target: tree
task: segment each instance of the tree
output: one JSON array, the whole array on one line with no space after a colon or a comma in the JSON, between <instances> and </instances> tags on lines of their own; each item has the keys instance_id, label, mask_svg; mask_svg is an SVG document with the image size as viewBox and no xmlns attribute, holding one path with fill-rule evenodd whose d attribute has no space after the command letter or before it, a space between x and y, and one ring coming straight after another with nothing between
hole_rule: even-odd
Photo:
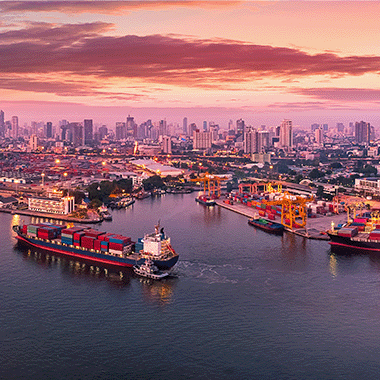
<instances>
[{"instance_id":1,"label":"tree","mask_svg":"<svg viewBox=\"0 0 380 380\"><path fill-rule=\"evenodd\" d=\"M89 203L88 208L92 209L96 209L100 207L102 205L102 201L101 201L98 199L94 199Z\"/></svg>"},{"instance_id":2,"label":"tree","mask_svg":"<svg viewBox=\"0 0 380 380\"><path fill-rule=\"evenodd\" d=\"M320 178L324 176L325 175L316 168L314 168L309 174L309 178L311 179L315 179Z\"/></svg>"},{"instance_id":3,"label":"tree","mask_svg":"<svg viewBox=\"0 0 380 380\"><path fill-rule=\"evenodd\" d=\"M316 196L320 198L322 198L323 197L324 187L320 185L317 188Z\"/></svg>"},{"instance_id":4,"label":"tree","mask_svg":"<svg viewBox=\"0 0 380 380\"><path fill-rule=\"evenodd\" d=\"M152 190L156 188L161 188L165 186L165 185L161 177L157 175L155 175L153 176L148 178L144 180L143 181L143 186L146 191Z\"/></svg>"}]
</instances>

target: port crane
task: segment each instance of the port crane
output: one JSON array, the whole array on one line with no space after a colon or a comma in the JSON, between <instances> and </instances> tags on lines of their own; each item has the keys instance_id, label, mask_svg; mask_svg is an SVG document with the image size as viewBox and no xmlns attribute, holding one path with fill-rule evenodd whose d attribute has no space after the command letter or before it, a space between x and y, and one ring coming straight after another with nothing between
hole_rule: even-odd
<instances>
[{"instance_id":1,"label":"port crane","mask_svg":"<svg viewBox=\"0 0 380 380\"><path fill-rule=\"evenodd\" d=\"M221 193L221 189L220 185L222 181L227 180L229 178L224 176L222 177L215 175L211 175L210 173L206 172L203 176L193 179L190 181L203 183L204 194L212 198L217 198L219 197Z\"/></svg>"},{"instance_id":2,"label":"port crane","mask_svg":"<svg viewBox=\"0 0 380 380\"><path fill-rule=\"evenodd\" d=\"M306 197L297 196L285 191L282 195L281 199L274 201L266 201L265 203L268 205L281 205L282 209L281 216L281 224L291 229L295 226L300 227L305 227L307 214L306 213L306 203L307 203L313 200L313 197Z\"/></svg>"},{"instance_id":3,"label":"port crane","mask_svg":"<svg viewBox=\"0 0 380 380\"><path fill-rule=\"evenodd\" d=\"M270 193L277 192L282 192L282 183L280 182L253 182L251 183L243 182L239 184L239 192L241 193L258 194L258 187L260 186L264 188L264 192L268 193L269 191ZM277 186L277 189L274 188Z\"/></svg>"}]
</instances>

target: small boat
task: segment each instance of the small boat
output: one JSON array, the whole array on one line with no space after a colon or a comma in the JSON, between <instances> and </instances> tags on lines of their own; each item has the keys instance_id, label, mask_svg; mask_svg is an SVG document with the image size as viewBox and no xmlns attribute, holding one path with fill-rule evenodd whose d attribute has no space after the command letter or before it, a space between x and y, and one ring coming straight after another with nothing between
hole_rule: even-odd
<instances>
[{"instance_id":1,"label":"small boat","mask_svg":"<svg viewBox=\"0 0 380 380\"><path fill-rule=\"evenodd\" d=\"M164 271L159 270L154 264L153 260L149 258L147 258L143 264L133 266L133 268L134 272L140 276L152 279L159 280L169 275L169 273Z\"/></svg>"},{"instance_id":2,"label":"small boat","mask_svg":"<svg viewBox=\"0 0 380 380\"><path fill-rule=\"evenodd\" d=\"M208 206L212 206L216 204L216 201L213 199L211 199L203 195L201 195L197 197L196 196L195 201L203 205Z\"/></svg>"},{"instance_id":3,"label":"small boat","mask_svg":"<svg viewBox=\"0 0 380 380\"><path fill-rule=\"evenodd\" d=\"M268 232L276 234L282 234L284 229L283 225L278 223L272 222L262 218L253 218L248 220L248 224Z\"/></svg>"}]
</instances>

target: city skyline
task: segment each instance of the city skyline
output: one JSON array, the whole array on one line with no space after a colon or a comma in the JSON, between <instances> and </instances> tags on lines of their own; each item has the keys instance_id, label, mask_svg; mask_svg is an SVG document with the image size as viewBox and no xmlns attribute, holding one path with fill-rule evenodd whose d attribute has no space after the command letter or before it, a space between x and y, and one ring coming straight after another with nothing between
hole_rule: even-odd
<instances>
[{"instance_id":1,"label":"city skyline","mask_svg":"<svg viewBox=\"0 0 380 380\"><path fill-rule=\"evenodd\" d=\"M181 124L184 117L201 127L203 120L213 121L225 129L229 120L243 118L247 125L279 125L283 119L291 119L294 126L309 127L311 123L331 123L366 120L376 127L380 125L378 117L380 52L376 40L380 27L376 19L380 6L377 2L243 2L236 1L96 2L4 2L0 3L0 89L2 93L0 104L8 120L18 115L20 125L36 120L56 122L63 117L75 123L87 119L113 127L117 121L124 121L129 113L139 122L164 119Z\"/></svg>"}]
</instances>

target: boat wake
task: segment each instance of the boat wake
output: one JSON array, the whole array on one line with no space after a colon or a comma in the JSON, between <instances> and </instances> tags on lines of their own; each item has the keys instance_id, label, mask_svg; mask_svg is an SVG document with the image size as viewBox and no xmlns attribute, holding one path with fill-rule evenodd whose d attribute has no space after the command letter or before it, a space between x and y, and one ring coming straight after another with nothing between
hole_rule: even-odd
<instances>
[{"instance_id":1,"label":"boat wake","mask_svg":"<svg viewBox=\"0 0 380 380\"><path fill-rule=\"evenodd\" d=\"M213 265L202 263L186 261L183 260L178 263L171 273L172 275L180 277L193 278L205 283L210 284L218 283L219 284L224 283L228 283L237 284L242 278L240 277L242 272L244 268L240 266L235 266L230 264L220 265Z\"/></svg>"}]
</instances>

